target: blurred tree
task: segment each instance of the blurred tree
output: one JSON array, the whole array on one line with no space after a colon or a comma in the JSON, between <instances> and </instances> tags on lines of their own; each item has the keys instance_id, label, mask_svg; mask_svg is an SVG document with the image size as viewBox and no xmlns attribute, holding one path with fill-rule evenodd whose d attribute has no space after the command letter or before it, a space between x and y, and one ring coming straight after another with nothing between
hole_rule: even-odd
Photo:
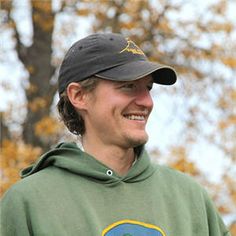
<instances>
[{"instance_id":1,"label":"blurred tree","mask_svg":"<svg viewBox=\"0 0 236 236\"><path fill-rule=\"evenodd\" d=\"M7 12L5 25L6 24L14 30L15 40L15 47L19 59L23 64L29 75L29 85L25 90L27 114L23 124L23 128L22 137L25 143L41 147L45 149L49 148L51 144L48 140L44 141L35 131L36 124L42 120L45 116L49 116L52 102L56 91L56 87L55 83L51 83L51 80L55 72L56 67L51 63L52 51L52 40L54 25L54 14L51 5L51 1L31 1L32 7L32 16L33 34L32 45L28 46L28 47L23 44L20 39L20 35L17 29L17 23L12 16L11 12L13 1L2 1L2 8Z\"/></svg>"},{"instance_id":2,"label":"blurred tree","mask_svg":"<svg viewBox=\"0 0 236 236\"><path fill-rule=\"evenodd\" d=\"M173 116L179 116L182 122L182 130L180 135L166 153L158 153L158 150L153 150L153 156L164 156L169 164L175 168L193 175L201 181L213 191L217 203L222 212L232 212L236 209L235 190L235 184L232 180L236 158L236 112L234 108L236 104L236 87L234 79L236 67L235 23L228 18L231 1L220 0L211 5L208 5L204 11L197 11L198 7L191 7L191 3L186 2L160 0L156 1L141 0L137 1L131 0L95 1L79 0L58 0L52 1L58 5L56 10L52 6L52 2L48 0L44 1L29 0L31 12L30 19L32 26L32 42L29 46L23 43L19 29L13 13L18 1L1 0L1 31L8 30L12 33L12 37L18 57L28 75L28 83L23 88L25 95L26 103L24 108L26 116L21 123L16 124L21 127L17 134L10 129L15 122L11 115L11 111L7 111L1 114L1 127L2 131L1 144L3 148L1 174L4 185L2 192L17 180L16 171L34 160L39 153L48 149L59 140L62 135L62 128L51 111L56 89L57 68L64 53L63 39L74 34L75 29L71 25L82 28L82 25L77 26L71 18L64 24L59 24L60 16L70 15L86 19L91 22L91 31L119 32L132 39L142 48L150 59L166 64L172 65L178 71L180 83L171 91L176 98L173 102L177 105L179 100L183 105L177 112L173 110ZM188 158L190 150L201 138L206 139L209 143L217 146L229 163L221 183L216 186L210 183ZM221 201L221 195L227 191L229 199L227 203ZM163 89L166 94L170 91Z\"/></svg>"}]
</instances>

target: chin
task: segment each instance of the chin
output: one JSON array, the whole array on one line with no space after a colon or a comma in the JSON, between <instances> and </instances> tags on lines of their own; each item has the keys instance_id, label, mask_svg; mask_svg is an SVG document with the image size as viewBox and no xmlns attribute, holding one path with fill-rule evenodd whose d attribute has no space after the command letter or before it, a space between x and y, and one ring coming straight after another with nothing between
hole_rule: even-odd
<instances>
[{"instance_id":1,"label":"chin","mask_svg":"<svg viewBox=\"0 0 236 236\"><path fill-rule=\"evenodd\" d=\"M131 147L135 147L146 144L148 140L148 135L146 134L147 135L143 135L139 137L130 137L128 140L129 146Z\"/></svg>"}]
</instances>

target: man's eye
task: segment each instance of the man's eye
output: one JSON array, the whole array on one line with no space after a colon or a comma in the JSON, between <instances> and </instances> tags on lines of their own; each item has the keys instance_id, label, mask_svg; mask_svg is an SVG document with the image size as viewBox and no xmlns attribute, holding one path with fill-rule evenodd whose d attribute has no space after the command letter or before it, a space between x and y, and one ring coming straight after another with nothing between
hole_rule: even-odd
<instances>
[{"instance_id":1,"label":"man's eye","mask_svg":"<svg viewBox=\"0 0 236 236\"><path fill-rule=\"evenodd\" d=\"M153 84L151 84L147 86L147 88L149 91L153 88Z\"/></svg>"}]
</instances>

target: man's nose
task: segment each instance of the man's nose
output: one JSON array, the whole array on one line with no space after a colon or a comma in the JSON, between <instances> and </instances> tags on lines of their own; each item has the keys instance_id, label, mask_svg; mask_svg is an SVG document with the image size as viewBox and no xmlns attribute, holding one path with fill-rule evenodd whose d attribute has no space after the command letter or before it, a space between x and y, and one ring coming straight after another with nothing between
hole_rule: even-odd
<instances>
[{"instance_id":1,"label":"man's nose","mask_svg":"<svg viewBox=\"0 0 236 236\"><path fill-rule=\"evenodd\" d=\"M143 89L139 91L136 97L135 101L138 106L143 106L147 108L152 109L153 105L153 100L151 96L150 91L147 89Z\"/></svg>"}]
</instances>

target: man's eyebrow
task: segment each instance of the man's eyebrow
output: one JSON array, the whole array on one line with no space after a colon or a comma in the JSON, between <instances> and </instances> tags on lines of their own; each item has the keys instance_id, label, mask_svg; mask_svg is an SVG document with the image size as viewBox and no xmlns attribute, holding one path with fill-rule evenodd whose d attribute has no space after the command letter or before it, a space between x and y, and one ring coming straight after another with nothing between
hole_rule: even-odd
<instances>
[{"instance_id":1,"label":"man's eyebrow","mask_svg":"<svg viewBox=\"0 0 236 236\"><path fill-rule=\"evenodd\" d=\"M129 80L131 81L115 81L114 80L115 84L120 85L130 83L134 81Z\"/></svg>"}]
</instances>

